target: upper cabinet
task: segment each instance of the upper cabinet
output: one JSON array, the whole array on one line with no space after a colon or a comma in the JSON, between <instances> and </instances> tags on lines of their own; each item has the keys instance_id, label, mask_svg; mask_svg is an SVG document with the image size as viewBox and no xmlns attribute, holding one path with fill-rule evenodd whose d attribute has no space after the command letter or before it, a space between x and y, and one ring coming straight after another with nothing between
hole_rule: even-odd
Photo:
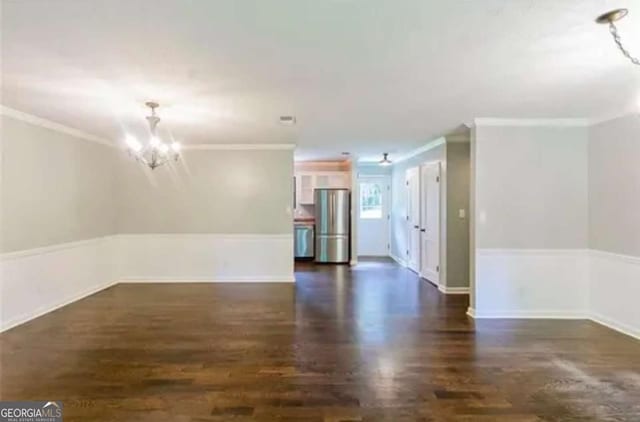
<instances>
[{"instance_id":1,"label":"upper cabinet","mask_svg":"<svg viewBox=\"0 0 640 422\"><path fill-rule=\"evenodd\" d=\"M300 171L295 173L296 179L296 191L297 205L314 205L314 190L317 188L350 188L350 184L349 172L331 171Z\"/></svg>"},{"instance_id":2,"label":"upper cabinet","mask_svg":"<svg viewBox=\"0 0 640 422\"><path fill-rule=\"evenodd\" d=\"M314 175L310 174L298 174L296 178L298 180L299 188L297 196L299 204L313 204L314 200L314 194L315 184Z\"/></svg>"}]
</instances>

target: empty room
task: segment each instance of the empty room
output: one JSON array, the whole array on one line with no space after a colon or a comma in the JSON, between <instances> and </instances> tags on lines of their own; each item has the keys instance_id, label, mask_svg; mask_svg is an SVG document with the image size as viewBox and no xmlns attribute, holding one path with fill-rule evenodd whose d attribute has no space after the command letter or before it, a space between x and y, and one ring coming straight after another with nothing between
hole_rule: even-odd
<instances>
[{"instance_id":1,"label":"empty room","mask_svg":"<svg viewBox=\"0 0 640 422\"><path fill-rule=\"evenodd\" d=\"M640 164L640 0L0 0L0 422L109 421L460 421L517 422L640 421Z\"/></svg>"}]
</instances>

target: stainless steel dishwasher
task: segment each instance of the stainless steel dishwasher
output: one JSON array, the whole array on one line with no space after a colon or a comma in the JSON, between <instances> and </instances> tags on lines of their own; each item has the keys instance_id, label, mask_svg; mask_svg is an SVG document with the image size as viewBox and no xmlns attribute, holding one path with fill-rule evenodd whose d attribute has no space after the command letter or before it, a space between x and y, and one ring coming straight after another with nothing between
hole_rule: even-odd
<instances>
[{"instance_id":1,"label":"stainless steel dishwasher","mask_svg":"<svg viewBox=\"0 0 640 422\"><path fill-rule=\"evenodd\" d=\"M299 223L294 225L294 239L295 259L314 258L315 254L314 255L315 235L314 237L315 227L313 223Z\"/></svg>"}]
</instances>

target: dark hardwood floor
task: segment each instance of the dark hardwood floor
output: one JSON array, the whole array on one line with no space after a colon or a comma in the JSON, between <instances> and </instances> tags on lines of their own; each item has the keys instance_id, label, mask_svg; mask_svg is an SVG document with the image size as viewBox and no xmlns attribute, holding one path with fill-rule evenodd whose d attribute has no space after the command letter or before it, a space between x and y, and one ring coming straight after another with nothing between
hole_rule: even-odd
<instances>
[{"instance_id":1,"label":"dark hardwood floor","mask_svg":"<svg viewBox=\"0 0 640 422\"><path fill-rule=\"evenodd\" d=\"M497 320L475 322L466 316L467 296L443 296L435 287L389 262L365 261L356 267L299 265L295 284L124 284L108 289L1 335L1 400L63 400L66 421L208 421L219 420L418 421L640 421L640 342L587 321Z\"/></svg>"}]
</instances>

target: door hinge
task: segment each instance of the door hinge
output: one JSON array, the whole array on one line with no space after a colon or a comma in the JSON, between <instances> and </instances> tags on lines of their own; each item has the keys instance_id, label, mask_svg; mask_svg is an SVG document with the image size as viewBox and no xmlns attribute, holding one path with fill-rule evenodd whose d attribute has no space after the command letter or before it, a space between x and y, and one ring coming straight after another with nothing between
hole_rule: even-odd
<instances>
[{"instance_id":1,"label":"door hinge","mask_svg":"<svg viewBox=\"0 0 640 422\"><path fill-rule=\"evenodd\" d=\"M438 175L436 178L436 182L439 182L440 181L440 177Z\"/></svg>"},{"instance_id":2,"label":"door hinge","mask_svg":"<svg viewBox=\"0 0 640 422\"><path fill-rule=\"evenodd\" d=\"M389 242L387 245L387 249L390 249L390 245Z\"/></svg>"},{"instance_id":3,"label":"door hinge","mask_svg":"<svg viewBox=\"0 0 640 422\"><path fill-rule=\"evenodd\" d=\"M438 272L439 272L440 269L438 265L436 268L437 273Z\"/></svg>"},{"instance_id":4,"label":"door hinge","mask_svg":"<svg viewBox=\"0 0 640 422\"><path fill-rule=\"evenodd\" d=\"M409 251L408 248L406 251L406 255L409 255Z\"/></svg>"},{"instance_id":5,"label":"door hinge","mask_svg":"<svg viewBox=\"0 0 640 422\"><path fill-rule=\"evenodd\" d=\"M406 181L406 186L409 186L409 181Z\"/></svg>"}]
</instances>

